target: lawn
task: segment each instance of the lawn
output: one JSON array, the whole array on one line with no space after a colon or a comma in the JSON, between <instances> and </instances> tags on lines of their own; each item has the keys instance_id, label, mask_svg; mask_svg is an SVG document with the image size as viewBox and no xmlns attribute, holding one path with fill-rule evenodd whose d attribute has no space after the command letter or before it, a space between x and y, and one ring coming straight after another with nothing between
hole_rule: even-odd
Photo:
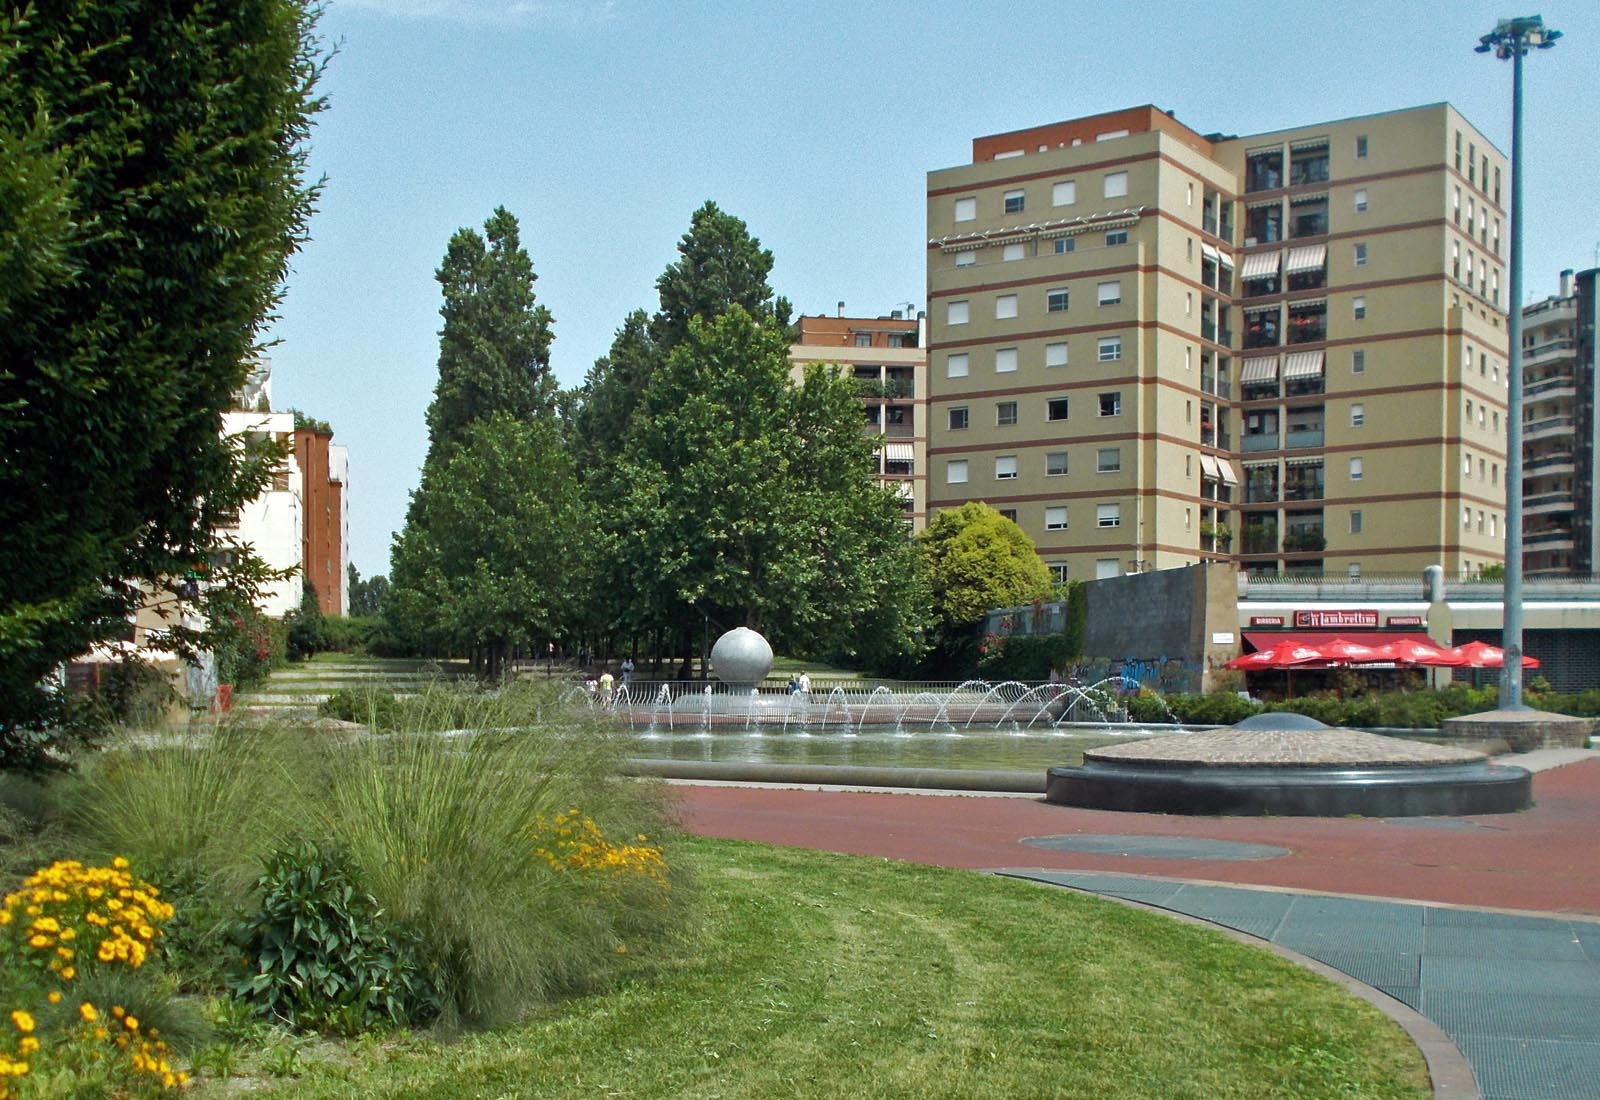
<instances>
[{"instance_id":1,"label":"lawn","mask_svg":"<svg viewBox=\"0 0 1600 1100\"><path fill-rule=\"evenodd\" d=\"M224 1058L236 1076L228 1082L201 1079L200 1098L235 1095L372 1099L429 1096L516 1100L570 1097L845 1098L864 1097L1081 1097L1096 1100L1224 1100L1228 1098L1423 1098L1430 1095L1422 1057L1385 1016L1308 972L1216 933L1064 890L965 872L725 841L686 838L675 841L669 857L695 868L700 920L689 938L627 955L630 965L612 989L551 1004L517 1025L440 1041L408 1032L347 1043L251 1044Z\"/></svg>"}]
</instances>

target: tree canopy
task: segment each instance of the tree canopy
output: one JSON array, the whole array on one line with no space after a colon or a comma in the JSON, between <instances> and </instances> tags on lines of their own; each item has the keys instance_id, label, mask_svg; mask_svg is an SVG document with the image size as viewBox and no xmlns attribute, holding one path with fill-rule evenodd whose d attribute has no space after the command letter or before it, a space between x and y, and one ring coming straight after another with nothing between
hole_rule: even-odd
<instances>
[{"instance_id":1,"label":"tree canopy","mask_svg":"<svg viewBox=\"0 0 1600 1100\"><path fill-rule=\"evenodd\" d=\"M919 538L924 572L933 598L933 607L947 635L976 625L989 609L1019 605L1049 594L1052 585L1048 569L1037 554L1034 545L1020 527L983 502L969 502L957 508L941 509Z\"/></svg>"},{"instance_id":2,"label":"tree canopy","mask_svg":"<svg viewBox=\"0 0 1600 1100\"><path fill-rule=\"evenodd\" d=\"M215 555L214 529L259 490L267 469L220 436L220 415L245 379L263 324L277 303L289 257L303 239L317 188L305 181L305 138L321 103L314 91L320 68L314 11L302 0L192 0L181 3L99 2L11 7L0 13L0 455L0 739L1 764L19 724L37 722L47 699L36 686L53 665L124 629L126 617L152 590L176 593L186 572Z\"/></svg>"}]
</instances>

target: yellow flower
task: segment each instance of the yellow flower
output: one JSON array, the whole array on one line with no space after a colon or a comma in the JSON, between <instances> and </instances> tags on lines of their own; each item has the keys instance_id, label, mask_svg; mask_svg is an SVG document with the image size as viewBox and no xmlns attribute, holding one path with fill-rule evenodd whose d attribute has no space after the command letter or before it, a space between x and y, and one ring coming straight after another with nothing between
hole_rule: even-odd
<instances>
[{"instance_id":1,"label":"yellow flower","mask_svg":"<svg viewBox=\"0 0 1600 1100\"><path fill-rule=\"evenodd\" d=\"M34 1030L35 1022L32 1016L24 1010L16 1010L11 1013L11 1019L16 1028L23 1033L29 1033Z\"/></svg>"},{"instance_id":2,"label":"yellow flower","mask_svg":"<svg viewBox=\"0 0 1600 1100\"><path fill-rule=\"evenodd\" d=\"M19 1053L23 1055L31 1054L39 1050L40 1042L36 1037L31 1036L27 1036L20 1040L18 1047Z\"/></svg>"},{"instance_id":3,"label":"yellow flower","mask_svg":"<svg viewBox=\"0 0 1600 1100\"><path fill-rule=\"evenodd\" d=\"M48 1002L53 1005L59 1003L62 999L62 992L53 990L48 993L47 998Z\"/></svg>"},{"instance_id":4,"label":"yellow flower","mask_svg":"<svg viewBox=\"0 0 1600 1100\"><path fill-rule=\"evenodd\" d=\"M124 1019L124 1025L131 1031L137 1031L139 1027L139 1022L136 1016L128 1015Z\"/></svg>"},{"instance_id":5,"label":"yellow flower","mask_svg":"<svg viewBox=\"0 0 1600 1100\"><path fill-rule=\"evenodd\" d=\"M120 870L127 869L130 865L128 859L117 855L112 862L112 866Z\"/></svg>"},{"instance_id":6,"label":"yellow flower","mask_svg":"<svg viewBox=\"0 0 1600 1100\"><path fill-rule=\"evenodd\" d=\"M85 1022L94 1023L99 1017L98 1011L92 1003L87 1001L80 1004L79 1011L80 1015Z\"/></svg>"},{"instance_id":7,"label":"yellow flower","mask_svg":"<svg viewBox=\"0 0 1600 1100\"><path fill-rule=\"evenodd\" d=\"M75 967L67 966L61 969L59 973L62 978L69 981L74 979L76 972Z\"/></svg>"}]
</instances>

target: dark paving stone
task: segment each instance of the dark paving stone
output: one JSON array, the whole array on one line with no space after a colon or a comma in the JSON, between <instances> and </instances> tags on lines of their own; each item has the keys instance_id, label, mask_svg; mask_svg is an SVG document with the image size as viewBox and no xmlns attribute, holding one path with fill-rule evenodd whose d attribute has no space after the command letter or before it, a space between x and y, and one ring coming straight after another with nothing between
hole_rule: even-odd
<instances>
[{"instance_id":1,"label":"dark paving stone","mask_svg":"<svg viewBox=\"0 0 1600 1100\"><path fill-rule=\"evenodd\" d=\"M1425 948L1427 955L1443 957L1454 956L1513 960L1522 959L1587 961L1583 948L1566 922L1551 921L1549 929L1501 928L1476 928L1453 926L1434 926L1426 929Z\"/></svg>"},{"instance_id":2,"label":"dark paving stone","mask_svg":"<svg viewBox=\"0 0 1600 1100\"><path fill-rule=\"evenodd\" d=\"M1359 922L1389 926L1423 926L1425 917L1424 906L1391 903L1354 898L1308 895L1296 895L1289 916L1293 921L1308 921L1320 919Z\"/></svg>"},{"instance_id":3,"label":"dark paving stone","mask_svg":"<svg viewBox=\"0 0 1600 1100\"><path fill-rule=\"evenodd\" d=\"M1484 1100L1594 1100L1600 1080L1600 1044L1560 1041L1547 1042L1462 1036L1457 1042L1472 1065Z\"/></svg>"},{"instance_id":4,"label":"dark paving stone","mask_svg":"<svg viewBox=\"0 0 1600 1100\"><path fill-rule=\"evenodd\" d=\"M1367 984L1387 990L1391 988L1420 988L1420 957L1414 954L1392 953L1374 950L1336 950L1308 951L1290 942L1282 945L1308 955Z\"/></svg>"},{"instance_id":5,"label":"dark paving stone","mask_svg":"<svg viewBox=\"0 0 1600 1100\"><path fill-rule=\"evenodd\" d=\"M1292 912L1281 924L1274 937L1275 941L1316 957L1320 950L1362 951L1375 950L1386 953L1422 955L1424 946L1424 930L1421 926L1411 927L1400 924L1368 923L1330 921L1302 921Z\"/></svg>"},{"instance_id":6,"label":"dark paving stone","mask_svg":"<svg viewBox=\"0 0 1600 1100\"><path fill-rule=\"evenodd\" d=\"M1424 923L1429 926L1476 928L1542 930L1549 928L1553 923L1568 923L1556 918L1507 914L1490 911L1427 906L1424 913Z\"/></svg>"},{"instance_id":7,"label":"dark paving stone","mask_svg":"<svg viewBox=\"0 0 1600 1100\"><path fill-rule=\"evenodd\" d=\"M1539 1040L1572 1039L1600 1044L1600 997L1562 997L1527 995L1510 998L1486 998L1476 992L1441 990L1424 991L1420 1010L1451 1035Z\"/></svg>"},{"instance_id":8,"label":"dark paving stone","mask_svg":"<svg viewBox=\"0 0 1600 1100\"><path fill-rule=\"evenodd\" d=\"M999 872L1012 877L1023 878L1156 905L1176 894L1181 888L1181 883L1167 883L1128 876L1108 875L1067 871L1030 870L1007 870Z\"/></svg>"},{"instance_id":9,"label":"dark paving stone","mask_svg":"<svg viewBox=\"0 0 1600 1100\"><path fill-rule=\"evenodd\" d=\"M1495 997L1517 997L1529 995L1600 997L1600 966L1590 963L1577 963L1535 959L1531 960L1483 959L1424 955L1422 967L1422 984L1425 990L1451 990L1476 992Z\"/></svg>"},{"instance_id":10,"label":"dark paving stone","mask_svg":"<svg viewBox=\"0 0 1600 1100\"><path fill-rule=\"evenodd\" d=\"M1375 987L1382 992L1400 1001L1415 1010L1420 1011L1421 997L1421 989L1416 986L1380 986Z\"/></svg>"},{"instance_id":11,"label":"dark paving stone","mask_svg":"<svg viewBox=\"0 0 1600 1100\"><path fill-rule=\"evenodd\" d=\"M1290 854L1288 849L1263 845L1197 838L1136 835L1064 835L1027 838L1022 842L1028 846L1050 850L1119 855L1143 858L1191 860L1243 861L1279 858Z\"/></svg>"}]
</instances>

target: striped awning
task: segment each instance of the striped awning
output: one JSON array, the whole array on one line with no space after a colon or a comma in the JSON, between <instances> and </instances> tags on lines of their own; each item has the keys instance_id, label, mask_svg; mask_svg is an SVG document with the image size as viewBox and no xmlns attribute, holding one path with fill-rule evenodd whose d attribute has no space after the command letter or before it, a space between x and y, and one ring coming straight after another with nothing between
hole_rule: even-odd
<instances>
[{"instance_id":1,"label":"striped awning","mask_svg":"<svg viewBox=\"0 0 1600 1100\"><path fill-rule=\"evenodd\" d=\"M1224 459L1218 459L1218 465L1224 485L1234 486L1240 484L1240 479L1232 462Z\"/></svg>"},{"instance_id":2,"label":"striped awning","mask_svg":"<svg viewBox=\"0 0 1600 1100\"><path fill-rule=\"evenodd\" d=\"M1284 267L1284 273L1290 275L1312 271L1321 270L1326 263L1327 244L1291 248L1289 252Z\"/></svg>"},{"instance_id":3,"label":"striped awning","mask_svg":"<svg viewBox=\"0 0 1600 1100\"><path fill-rule=\"evenodd\" d=\"M1203 256L1214 261L1219 260L1219 252L1215 247L1208 243L1201 241L1201 247Z\"/></svg>"},{"instance_id":4,"label":"striped awning","mask_svg":"<svg viewBox=\"0 0 1600 1100\"><path fill-rule=\"evenodd\" d=\"M1285 465L1295 467L1304 467L1321 466L1324 462L1324 456L1306 458L1295 458L1293 457L1285 459Z\"/></svg>"},{"instance_id":5,"label":"striped awning","mask_svg":"<svg viewBox=\"0 0 1600 1100\"><path fill-rule=\"evenodd\" d=\"M1272 356L1246 360L1242 365L1240 377L1241 384L1274 381L1278 378L1279 357Z\"/></svg>"},{"instance_id":6,"label":"striped awning","mask_svg":"<svg viewBox=\"0 0 1600 1100\"><path fill-rule=\"evenodd\" d=\"M1288 303L1291 314L1297 311L1312 309L1325 309L1327 305L1327 298L1319 298L1315 299L1305 299L1295 300Z\"/></svg>"},{"instance_id":7,"label":"striped awning","mask_svg":"<svg viewBox=\"0 0 1600 1100\"><path fill-rule=\"evenodd\" d=\"M1316 138L1306 139L1289 143L1291 152L1296 152L1329 147L1329 140L1326 136Z\"/></svg>"},{"instance_id":8,"label":"striped awning","mask_svg":"<svg viewBox=\"0 0 1600 1100\"><path fill-rule=\"evenodd\" d=\"M1294 196L1290 200L1291 206L1310 204L1320 202L1327 202L1329 195L1325 192Z\"/></svg>"},{"instance_id":9,"label":"striped awning","mask_svg":"<svg viewBox=\"0 0 1600 1100\"><path fill-rule=\"evenodd\" d=\"M884 448L885 459L890 462L914 462L914 452L913 445L909 443L888 442Z\"/></svg>"},{"instance_id":10,"label":"striped awning","mask_svg":"<svg viewBox=\"0 0 1600 1100\"><path fill-rule=\"evenodd\" d=\"M1218 462L1215 457L1203 453L1199 456L1203 477L1216 481L1221 479Z\"/></svg>"},{"instance_id":11,"label":"striped awning","mask_svg":"<svg viewBox=\"0 0 1600 1100\"><path fill-rule=\"evenodd\" d=\"M1282 254L1277 251L1246 255L1239 276L1244 280L1274 277L1278 272Z\"/></svg>"},{"instance_id":12,"label":"striped awning","mask_svg":"<svg viewBox=\"0 0 1600 1100\"><path fill-rule=\"evenodd\" d=\"M1283 374L1285 381L1323 376L1325 351L1317 351L1290 353L1285 364Z\"/></svg>"}]
</instances>

